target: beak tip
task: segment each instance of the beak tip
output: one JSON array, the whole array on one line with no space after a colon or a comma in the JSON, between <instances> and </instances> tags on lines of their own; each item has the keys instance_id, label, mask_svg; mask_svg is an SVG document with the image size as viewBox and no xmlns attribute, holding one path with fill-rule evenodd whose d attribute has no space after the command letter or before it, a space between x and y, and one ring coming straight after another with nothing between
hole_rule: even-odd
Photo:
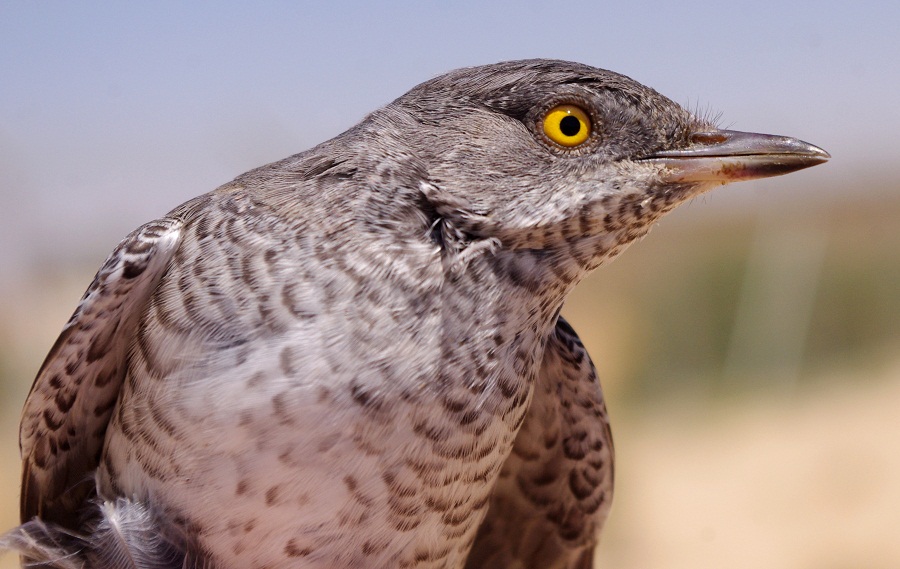
<instances>
[{"instance_id":1,"label":"beak tip","mask_svg":"<svg viewBox=\"0 0 900 569\"><path fill-rule=\"evenodd\" d=\"M785 139L796 143L796 148L790 150L786 153L806 157L815 164L822 163L828 161L831 157L830 153L819 147L809 143L796 139Z\"/></svg>"},{"instance_id":2,"label":"beak tip","mask_svg":"<svg viewBox=\"0 0 900 569\"><path fill-rule=\"evenodd\" d=\"M831 159L831 154L820 147L813 146L811 147L815 149L817 155L821 158L822 162L829 161L827 160Z\"/></svg>"}]
</instances>

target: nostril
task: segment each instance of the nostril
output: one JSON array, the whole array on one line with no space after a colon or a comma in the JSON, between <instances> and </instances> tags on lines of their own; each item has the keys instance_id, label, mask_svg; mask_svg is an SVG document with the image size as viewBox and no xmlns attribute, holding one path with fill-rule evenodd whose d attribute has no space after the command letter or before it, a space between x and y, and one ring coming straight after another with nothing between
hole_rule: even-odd
<instances>
[{"instance_id":1,"label":"nostril","mask_svg":"<svg viewBox=\"0 0 900 569\"><path fill-rule=\"evenodd\" d=\"M728 140L728 136L724 133L720 131L715 131L711 132L707 132L693 133L690 138L691 143L696 144L710 145L722 143Z\"/></svg>"}]
</instances>

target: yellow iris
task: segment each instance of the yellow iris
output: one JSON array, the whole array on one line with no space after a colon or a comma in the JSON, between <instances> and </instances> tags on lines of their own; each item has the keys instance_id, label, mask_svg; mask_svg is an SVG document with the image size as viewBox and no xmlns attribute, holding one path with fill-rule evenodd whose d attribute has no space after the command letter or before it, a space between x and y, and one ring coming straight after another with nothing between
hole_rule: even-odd
<instances>
[{"instance_id":1,"label":"yellow iris","mask_svg":"<svg viewBox=\"0 0 900 569\"><path fill-rule=\"evenodd\" d=\"M569 147L574 147L584 143L590 135L591 129L591 121L586 112L577 106L567 104L553 107L544 115L543 124L544 132L550 140L562 146Z\"/></svg>"}]
</instances>

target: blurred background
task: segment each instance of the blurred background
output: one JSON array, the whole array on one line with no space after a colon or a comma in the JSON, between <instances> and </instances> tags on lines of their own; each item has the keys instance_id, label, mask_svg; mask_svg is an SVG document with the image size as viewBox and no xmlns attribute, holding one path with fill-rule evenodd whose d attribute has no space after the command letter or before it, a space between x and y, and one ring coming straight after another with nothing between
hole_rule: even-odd
<instances>
[{"instance_id":1,"label":"blurred background","mask_svg":"<svg viewBox=\"0 0 900 569\"><path fill-rule=\"evenodd\" d=\"M3 530L17 523L18 473L17 417L36 370L104 257L129 230L253 167L296 153L336 134L425 79L456 67L530 57L563 58L620 71L703 113L720 114L723 127L800 137L832 152L831 163L785 177L729 186L681 207L609 267L601 268L573 294L565 313L585 340L601 372L617 439L617 497L598 557L598 568L900 568L900 176L898 172L900 3L756 2L717 3L685 2L487 2L331 3L315 6L292 2L218 3L3 2L0 7L0 512ZM5 556L0 567L13 567L15 557Z\"/></svg>"}]
</instances>

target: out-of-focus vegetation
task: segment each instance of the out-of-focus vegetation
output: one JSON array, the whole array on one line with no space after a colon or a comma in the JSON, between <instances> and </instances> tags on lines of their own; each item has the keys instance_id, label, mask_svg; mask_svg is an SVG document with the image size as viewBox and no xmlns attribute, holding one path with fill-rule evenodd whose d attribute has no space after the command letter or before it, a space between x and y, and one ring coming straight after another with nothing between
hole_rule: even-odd
<instances>
[{"instance_id":1,"label":"out-of-focus vegetation","mask_svg":"<svg viewBox=\"0 0 900 569\"><path fill-rule=\"evenodd\" d=\"M892 568L900 566L900 485L900 359L900 190L894 199L810 207L798 202L776 200L751 211L734 211L699 203L682 207L610 265L599 270L574 292L564 312L592 352L608 395L617 441L617 499L599 556L605 567L629 568L718 567L839 569L843 567ZM96 252L97 265L74 268L37 267L34 278L7 292L0 319L0 524L10 528L16 521L18 474L16 435L18 414L34 373L106 252ZM14 557L0 558L0 567L15 567Z\"/></svg>"},{"instance_id":2,"label":"out-of-focus vegetation","mask_svg":"<svg viewBox=\"0 0 900 569\"><path fill-rule=\"evenodd\" d=\"M611 264L597 271L575 291L563 312L581 334L615 395L638 405L652 398L728 396L757 390L794 388L840 371L868 373L900 356L900 187L894 201L865 202L813 209L794 202L781 209L765 206L754 212L701 212L702 204L678 211Z\"/></svg>"}]
</instances>

